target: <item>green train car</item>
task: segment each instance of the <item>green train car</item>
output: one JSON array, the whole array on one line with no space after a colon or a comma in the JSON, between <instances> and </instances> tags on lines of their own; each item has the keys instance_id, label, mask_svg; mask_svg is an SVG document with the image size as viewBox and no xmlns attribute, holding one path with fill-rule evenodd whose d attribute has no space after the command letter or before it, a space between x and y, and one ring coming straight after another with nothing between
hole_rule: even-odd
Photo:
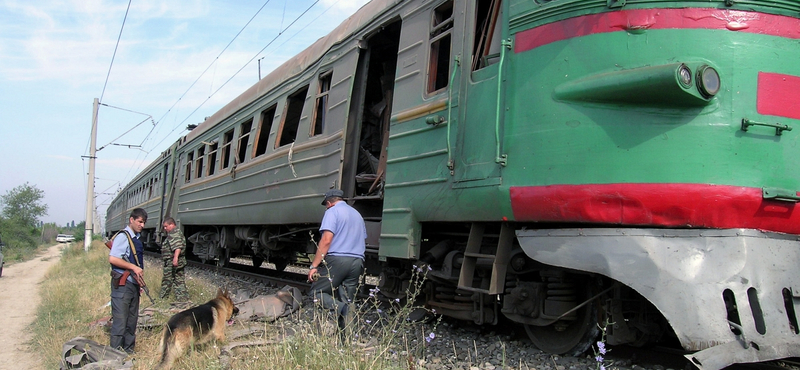
<instances>
[{"instance_id":1,"label":"green train car","mask_svg":"<svg viewBox=\"0 0 800 370\"><path fill-rule=\"evenodd\" d=\"M792 1L742 0L667 1L649 0L372 0L335 30L268 75L179 140L126 187L108 210L107 230L122 228L129 209L144 205L152 215L145 232L152 245L162 216L173 215L189 238L194 256L223 264L236 255L250 256L256 265L269 260L280 270L314 250L313 239L325 208L318 205L324 191L338 186L368 223L368 272L380 277L380 292L389 298L405 298L413 269L430 269L420 301L437 313L489 326L504 318L523 325L535 345L551 353L578 354L590 348L606 322L606 343L641 346L664 340L678 341L698 368L719 369L731 364L800 356L800 273L800 209L796 209L800 187L800 62L800 3Z\"/></svg>"}]
</instances>

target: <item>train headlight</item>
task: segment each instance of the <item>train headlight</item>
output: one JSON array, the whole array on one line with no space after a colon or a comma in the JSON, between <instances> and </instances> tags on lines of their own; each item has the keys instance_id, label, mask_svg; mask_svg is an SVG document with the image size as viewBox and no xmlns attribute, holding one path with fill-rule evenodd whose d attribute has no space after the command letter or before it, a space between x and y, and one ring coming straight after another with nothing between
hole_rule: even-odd
<instances>
[{"instance_id":1,"label":"train headlight","mask_svg":"<svg viewBox=\"0 0 800 370\"><path fill-rule=\"evenodd\" d=\"M716 95L719 91L721 84L719 74L714 68L707 65L703 65L698 68L696 76L697 87L701 95L706 98L710 98Z\"/></svg>"},{"instance_id":2,"label":"train headlight","mask_svg":"<svg viewBox=\"0 0 800 370\"><path fill-rule=\"evenodd\" d=\"M692 73L688 66L681 64L678 70L678 78L680 83L686 88L692 87Z\"/></svg>"}]
</instances>

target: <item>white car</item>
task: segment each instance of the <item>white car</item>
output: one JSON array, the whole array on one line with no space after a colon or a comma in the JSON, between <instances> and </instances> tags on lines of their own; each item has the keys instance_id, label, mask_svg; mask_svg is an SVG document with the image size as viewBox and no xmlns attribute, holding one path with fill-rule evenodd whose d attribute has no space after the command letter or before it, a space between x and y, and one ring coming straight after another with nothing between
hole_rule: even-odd
<instances>
[{"instance_id":1,"label":"white car","mask_svg":"<svg viewBox=\"0 0 800 370\"><path fill-rule=\"evenodd\" d=\"M58 234L56 238L56 241L60 243L65 243L70 242L75 240L74 236L69 234Z\"/></svg>"}]
</instances>

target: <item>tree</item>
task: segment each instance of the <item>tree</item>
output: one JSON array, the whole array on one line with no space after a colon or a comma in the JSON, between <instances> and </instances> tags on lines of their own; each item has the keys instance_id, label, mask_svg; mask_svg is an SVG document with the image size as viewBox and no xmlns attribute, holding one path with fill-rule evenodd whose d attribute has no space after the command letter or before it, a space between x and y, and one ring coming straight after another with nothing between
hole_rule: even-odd
<instances>
[{"instance_id":1,"label":"tree","mask_svg":"<svg viewBox=\"0 0 800 370\"><path fill-rule=\"evenodd\" d=\"M10 190L4 195L0 197L0 202L3 206L2 208L4 217L26 226L33 227L37 227L38 218L47 214L48 205L42 203L44 196L44 192L35 186L30 185L26 182L25 184L16 187Z\"/></svg>"}]
</instances>

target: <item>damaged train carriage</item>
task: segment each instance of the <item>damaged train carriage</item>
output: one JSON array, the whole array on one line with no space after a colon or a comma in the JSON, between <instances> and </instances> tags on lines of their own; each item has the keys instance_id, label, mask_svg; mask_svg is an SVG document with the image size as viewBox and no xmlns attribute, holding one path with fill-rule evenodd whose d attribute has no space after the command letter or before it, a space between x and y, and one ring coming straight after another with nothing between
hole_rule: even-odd
<instances>
[{"instance_id":1,"label":"damaged train carriage","mask_svg":"<svg viewBox=\"0 0 800 370\"><path fill-rule=\"evenodd\" d=\"M168 183L156 191L164 214L178 218L197 258L225 264L232 255L249 255L257 265L270 260L279 270L313 252L313 242L323 211L318 199L327 188L339 187L368 222L368 272L379 276L383 295L404 299L413 267L430 266L423 300L438 313L482 324L495 324L501 316L524 325L534 344L548 352L578 354L589 348L606 322L609 344L643 345L672 337L693 354L688 356L698 368L719 369L729 364L800 356L797 319L800 279L797 275L800 215L795 209L800 186L797 126L800 116L793 108L800 89L800 47L800 5L777 1L448 0L373 0L332 32L270 74L180 140L154 166ZM115 216L153 199L138 198L118 206ZM142 186L137 179L127 191Z\"/></svg>"}]
</instances>

